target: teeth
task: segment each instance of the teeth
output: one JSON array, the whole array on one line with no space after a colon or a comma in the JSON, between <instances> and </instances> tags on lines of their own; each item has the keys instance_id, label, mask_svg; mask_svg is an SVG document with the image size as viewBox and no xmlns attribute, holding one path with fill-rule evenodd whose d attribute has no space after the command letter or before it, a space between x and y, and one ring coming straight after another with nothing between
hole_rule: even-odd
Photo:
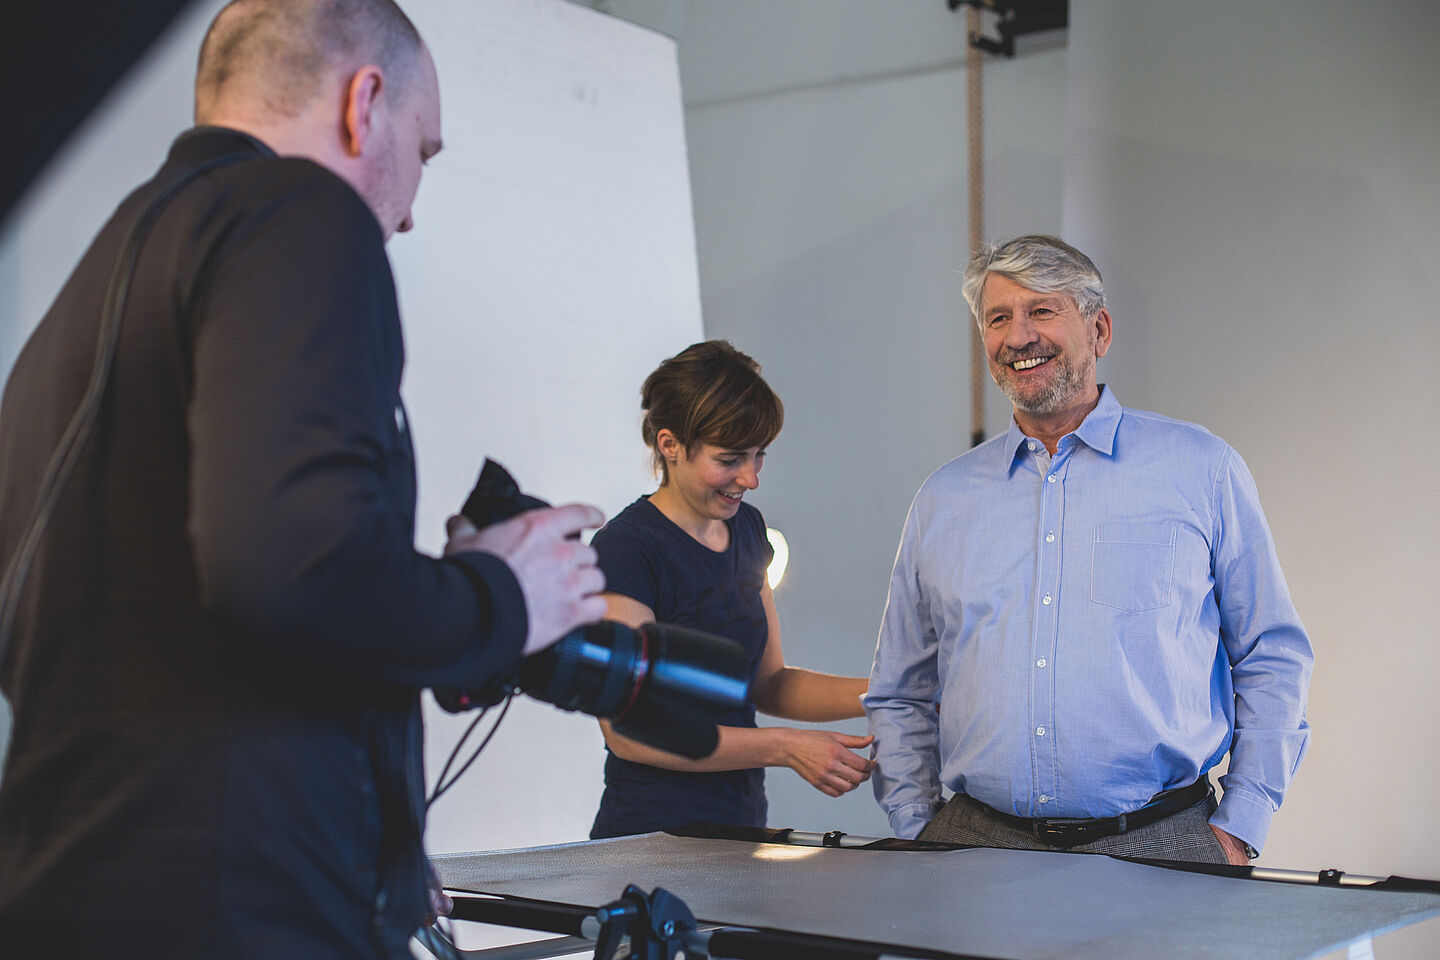
<instances>
[{"instance_id":1,"label":"teeth","mask_svg":"<svg viewBox=\"0 0 1440 960\"><path fill-rule=\"evenodd\" d=\"M1012 364L1013 368L1018 371L1030 369L1039 365L1049 359L1048 357L1037 357L1028 359L1017 361Z\"/></svg>"},{"instance_id":2,"label":"teeth","mask_svg":"<svg viewBox=\"0 0 1440 960\"><path fill-rule=\"evenodd\" d=\"M720 492L721 496L725 497L725 498L738 501L742 498L743 494L733 494L722 492Z\"/></svg>"}]
</instances>

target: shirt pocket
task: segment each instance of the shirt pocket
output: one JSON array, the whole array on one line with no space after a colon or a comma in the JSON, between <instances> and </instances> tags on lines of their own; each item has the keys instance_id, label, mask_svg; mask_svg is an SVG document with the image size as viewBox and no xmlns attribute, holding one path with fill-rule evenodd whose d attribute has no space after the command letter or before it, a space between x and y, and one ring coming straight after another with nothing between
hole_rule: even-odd
<instances>
[{"instance_id":1,"label":"shirt pocket","mask_svg":"<svg viewBox=\"0 0 1440 960\"><path fill-rule=\"evenodd\" d=\"M1147 522L1107 522L1096 524L1092 563L1091 598L1093 602L1134 613L1167 607L1171 602L1177 528L1174 524Z\"/></svg>"}]
</instances>

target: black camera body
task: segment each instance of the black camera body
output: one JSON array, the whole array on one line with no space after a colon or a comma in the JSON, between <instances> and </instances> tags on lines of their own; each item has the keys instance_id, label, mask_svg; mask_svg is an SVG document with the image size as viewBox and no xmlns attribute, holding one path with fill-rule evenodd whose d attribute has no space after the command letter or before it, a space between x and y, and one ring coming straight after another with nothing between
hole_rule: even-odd
<instances>
[{"instance_id":1,"label":"black camera body","mask_svg":"<svg viewBox=\"0 0 1440 960\"><path fill-rule=\"evenodd\" d=\"M662 750L695 759L710 755L718 744L717 718L744 705L750 693L745 649L734 641L675 625L648 623L636 630L610 620L582 625L550 647L522 659L510 676L467 690L434 690L437 703L451 712L493 705L518 690L568 711L579 711L609 720L617 733ZM528 510L547 507L547 502L523 493L505 468L487 458L477 483L460 512L480 529Z\"/></svg>"}]
</instances>

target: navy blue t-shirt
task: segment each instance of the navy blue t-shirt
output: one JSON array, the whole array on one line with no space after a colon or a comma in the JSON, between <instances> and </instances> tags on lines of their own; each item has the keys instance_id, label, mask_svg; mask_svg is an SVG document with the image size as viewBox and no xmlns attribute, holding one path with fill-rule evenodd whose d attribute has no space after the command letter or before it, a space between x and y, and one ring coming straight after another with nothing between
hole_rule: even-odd
<instances>
[{"instance_id":1,"label":"navy blue t-shirt","mask_svg":"<svg viewBox=\"0 0 1440 960\"><path fill-rule=\"evenodd\" d=\"M748 654L748 680L755 680L768 637L768 625L761 593L773 554L760 512L745 502L728 522L731 543L720 553L702 545L642 496L611 520L592 538L606 582L606 591L630 597L653 610L656 620L709 632L742 643ZM628 761L608 752L605 768L605 789L590 838L595 839L663 830L698 821L764 827L767 813L763 768L707 773L673 771ZM755 727L755 710L749 704L719 720L724 726Z\"/></svg>"}]
</instances>

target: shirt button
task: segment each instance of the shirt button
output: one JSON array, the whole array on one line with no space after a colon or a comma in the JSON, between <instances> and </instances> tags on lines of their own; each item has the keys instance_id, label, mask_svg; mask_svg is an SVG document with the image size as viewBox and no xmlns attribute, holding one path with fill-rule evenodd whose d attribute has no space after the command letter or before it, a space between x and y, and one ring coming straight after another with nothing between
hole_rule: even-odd
<instances>
[{"instance_id":1,"label":"shirt button","mask_svg":"<svg viewBox=\"0 0 1440 960\"><path fill-rule=\"evenodd\" d=\"M1052 798L1046 795L1041 794L1037 799L1040 804L1045 804L1049 802Z\"/></svg>"},{"instance_id":2,"label":"shirt button","mask_svg":"<svg viewBox=\"0 0 1440 960\"><path fill-rule=\"evenodd\" d=\"M1027 447L1030 451L1034 452L1037 448L1037 447L1034 441L1027 442Z\"/></svg>"},{"instance_id":3,"label":"shirt button","mask_svg":"<svg viewBox=\"0 0 1440 960\"><path fill-rule=\"evenodd\" d=\"M1043 669L1047 666L1048 662L1046 658L1041 658L1036 661L1036 666Z\"/></svg>"},{"instance_id":4,"label":"shirt button","mask_svg":"<svg viewBox=\"0 0 1440 960\"><path fill-rule=\"evenodd\" d=\"M1051 483L1056 483L1056 477L1053 473L1047 477L1047 481Z\"/></svg>"},{"instance_id":5,"label":"shirt button","mask_svg":"<svg viewBox=\"0 0 1440 960\"><path fill-rule=\"evenodd\" d=\"M1053 532L1048 532L1045 538L1047 543L1053 542L1055 538Z\"/></svg>"},{"instance_id":6,"label":"shirt button","mask_svg":"<svg viewBox=\"0 0 1440 960\"><path fill-rule=\"evenodd\" d=\"M1043 604L1049 606L1052 602L1052 598L1048 593L1043 597L1042 602Z\"/></svg>"},{"instance_id":7,"label":"shirt button","mask_svg":"<svg viewBox=\"0 0 1440 960\"><path fill-rule=\"evenodd\" d=\"M1042 725L1036 728L1036 737L1043 737L1045 734L1045 729Z\"/></svg>"}]
</instances>

